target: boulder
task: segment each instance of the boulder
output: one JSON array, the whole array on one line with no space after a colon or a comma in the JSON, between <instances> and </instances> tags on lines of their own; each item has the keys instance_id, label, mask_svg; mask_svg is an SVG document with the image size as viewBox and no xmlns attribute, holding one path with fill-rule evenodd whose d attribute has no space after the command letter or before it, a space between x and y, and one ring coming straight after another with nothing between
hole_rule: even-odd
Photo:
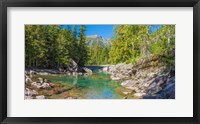
<instances>
[{"instance_id":1,"label":"boulder","mask_svg":"<svg viewBox=\"0 0 200 124\"><path fill-rule=\"evenodd\" d=\"M118 69L123 70L132 70L133 68L133 64L130 64L122 63L119 67Z\"/></svg>"},{"instance_id":2,"label":"boulder","mask_svg":"<svg viewBox=\"0 0 200 124\"><path fill-rule=\"evenodd\" d=\"M175 97L174 92L175 94L173 85L170 85L175 83L175 68L174 66L170 68L165 66L159 61L162 56L156 55L150 55L150 56L142 58L133 64L129 64L123 63L112 66L108 66L103 68L102 71L106 73L111 74L111 79L114 80L122 80L121 86L131 90L135 92L135 96L139 97L152 98L173 98ZM126 92L123 94L127 94Z\"/></svg>"},{"instance_id":3,"label":"boulder","mask_svg":"<svg viewBox=\"0 0 200 124\"><path fill-rule=\"evenodd\" d=\"M31 82L31 86L38 89L46 89L51 88L50 84L48 83L44 83L40 84L42 83L33 82L32 84Z\"/></svg>"},{"instance_id":4,"label":"boulder","mask_svg":"<svg viewBox=\"0 0 200 124\"><path fill-rule=\"evenodd\" d=\"M51 73L45 72L39 72L36 74L43 75L49 75Z\"/></svg>"},{"instance_id":5,"label":"boulder","mask_svg":"<svg viewBox=\"0 0 200 124\"><path fill-rule=\"evenodd\" d=\"M43 95L39 95L41 96L37 96L34 98L39 99L45 99L45 96Z\"/></svg>"},{"instance_id":6,"label":"boulder","mask_svg":"<svg viewBox=\"0 0 200 124\"><path fill-rule=\"evenodd\" d=\"M65 71L74 72L78 72L79 68L78 64L71 58L67 61L69 61L69 63Z\"/></svg>"},{"instance_id":7,"label":"boulder","mask_svg":"<svg viewBox=\"0 0 200 124\"><path fill-rule=\"evenodd\" d=\"M111 76L111 79L115 81L120 80L122 78Z\"/></svg>"},{"instance_id":8,"label":"boulder","mask_svg":"<svg viewBox=\"0 0 200 124\"><path fill-rule=\"evenodd\" d=\"M88 68L84 67L83 66L82 70L87 73L91 74L92 72L92 70Z\"/></svg>"},{"instance_id":9,"label":"boulder","mask_svg":"<svg viewBox=\"0 0 200 124\"><path fill-rule=\"evenodd\" d=\"M102 69L103 72L108 73L109 71L109 66L105 67Z\"/></svg>"},{"instance_id":10,"label":"boulder","mask_svg":"<svg viewBox=\"0 0 200 124\"><path fill-rule=\"evenodd\" d=\"M77 72L72 72L73 77L74 76L77 75Z\"/></svg>"},{"instance_id":11,"label":"boulder","mask_svg":"<svg viewBox=\"0 0 200 124\"><path fill-rule=\"evenodd\" d=\"M170 99L175 99L175 83L170 83L172 84L169 84L164 88L160 94L160 98L162 98L167 99L165 98Z\"/></svg>"},{"instance_id":12,"label":"boulder","mask_svg":"<svg viewBox=\"0 0 200 124\"><path fill-rule=\"evenodd\" d=\"M38 78L39 82L39 83L43 83L43 78L38 77L40 78Z\"/></svg>"},{"instance_id":13,"label":"boulder","mask_svg":"<svg viewBox=\"0 0 200 124\"><path fill-rule=\"evenodd\" d=\"M50 83L44 83L39 87L45 89L51 88L52 87L48 84Z\"/></svg>"},{"instance_id":14,"label":"boulder","mask_svg":"<svg viewBox=\"0 0 200 124\"><path fill-rule=\"evenodd\" d=\"M175 77L176 76L172 77L168 79L167 78L166 84L176 83L175 82Z\"/></svg>"},{"instance_id":15,"label":"boulder","mask_svg":"<svg viewBox=\"0 0 200 124\"><path fill-rule=\"evenodd\" d=\"M150 85L148 87L146 91L148 95L152 95L157 93L162 90L163 85L167 83L166 82L168 78L168 76L157 76L156 78L152 78L154 79L150 81Z\"/></svg>"},{"instance_id":16,"label":"boulder","mask_svg":"<svg viewBox=\"0 0 200 124\"><path fill-rule=\"evenodd\" d=\"M31 83L31 86L38 89L41 88L41 83L40 83L35 82Z\"/></svg>"},{"instance_id":17,"label":"boulder","mask_svg":"<svg viewBox=\"0 0 200 124\"><path fill-rule=\"evenodd\" d=\"M38 92L34 90L32 90L32 96L34 96L38 95Z\"/></svg>"},{"instance_id":18,"label":"boulder","mask_svg":"<svg viewBox=\"0 0 200 124\"><path fill-rule=\"evenodd\" d=\"M108 68L108 66L103 68L102 71L106 73L111 74L112 77L110 78L113 80L121 80L131 78L134 74L135 76L136 71L137 70L133 69L133 64L132 64L120 63L122 64L118 64L114 66L109 66Z\"/></svg>"},{"instance_id":19,"label":"boulder","mask_svg":"<svg viewBox=\"0 0 200 124\"><path fill-rule=\"evenodd\" d=\"M66 72L66 74L70 76L72 74L70 72Z\"/></svg>"},{"instance_id":20,"label":"boulder","mask_svg":"<svg viewBox=\"0 0 200 124\"><path fill-rule=\"evenodd\" d=\"M32 76L33 71L31 70L29 70L28 74L31 78Z\"/></svg>"},{"instance_id":21,"label":"boulder","mask_svg":"<svg viewBox=\"0 0 200 124\"><path fill-rule=\"evenodd\" d=\"M157 93L162 90L162 88L158 86L157 86L147 89L147 94L152 95Z\"/></svg>"},{"instance_id":22,"label":"boulder","mask_svg":"<svg viewBox=\"0 0 200 124\"><path fill-rule=\"evenodd\" d=\"M80 72L77 74L81 76L84 74Z\"/></svg>"},{"instance_id":23,"label":"boulder","mask_svg":"<svg viewBox=\"0 0 200 124\"><path fill-rule=\"evenodd\" d=\"M121 86L126 87L130 87L134 85L135 84L133 80L127 80L123 82L122 81Z\"/></svg>"},{"instance_id":24,"label":"boulder","mask_svg":"<svg viewBox=\"0 0 200 124\"><path fill-rule=\"evenodd\" d=\"M25 75L25 82L26 84L31 83L33 82L29 76Z\"/></svg>"}]
</instances>

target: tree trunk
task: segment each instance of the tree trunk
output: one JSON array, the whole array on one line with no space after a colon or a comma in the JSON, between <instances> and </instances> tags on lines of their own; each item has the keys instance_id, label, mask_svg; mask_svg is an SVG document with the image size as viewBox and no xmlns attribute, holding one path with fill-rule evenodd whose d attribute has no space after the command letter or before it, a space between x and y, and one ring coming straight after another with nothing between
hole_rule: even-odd
<instances>
[{"instance_id":1,"label":"tree trunk","mask_svg":"<svg viewBox=\"0 0 200 124\"><path fill-rule=\"evenodd\" d=\"M170 34L170 30L168 28L168 48L170 45L170 36L171 38Z\"/></svg>"}]
</instances>

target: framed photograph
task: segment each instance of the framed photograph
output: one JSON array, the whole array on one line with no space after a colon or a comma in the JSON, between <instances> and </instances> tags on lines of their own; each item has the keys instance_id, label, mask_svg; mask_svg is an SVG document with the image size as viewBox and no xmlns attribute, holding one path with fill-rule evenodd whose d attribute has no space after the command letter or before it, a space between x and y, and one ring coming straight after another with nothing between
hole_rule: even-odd
<instances>
[{"instance_id":1,"label":"framed photograph","mask_svg":"<svg viewBox=\"0 0 200 124\"><path fill-rule=\"evenodd\" d=\"M162 2L158 0L107 0L99 0L95 1L89 0L57 0L31 0L27 1L23 0L3 0L0 4L0 36L1 40L0 49L0 60L1 74L0 72L1 120L1 124L18 123L87 123L159 123L199 123L199 62L199 20L200 4L198 0L163 0Z\"/></svg>"}]
</instances>

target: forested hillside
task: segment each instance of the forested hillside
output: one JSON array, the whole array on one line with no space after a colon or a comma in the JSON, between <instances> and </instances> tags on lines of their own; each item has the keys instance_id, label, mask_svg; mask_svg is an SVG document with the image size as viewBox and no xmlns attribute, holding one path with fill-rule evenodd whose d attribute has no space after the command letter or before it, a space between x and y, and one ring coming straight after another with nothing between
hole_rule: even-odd
<instances>
[{"instance_id":1,"label":"forested hillside","mask_svg":"<svg viewBox=\"0 0 200 124\"><path fill-rule=\"evenodd\" d=\"M163 25L157 30L153 32L151 29L155 25L116 25L113 34L111 41L103 41L101 37L97 35L86 37L85 32L87 29L83 24L79 29L77 33L76 26L66 28L56 25L25 25L25 53L26 67L43 68L56 68L63 67L67 66L69 58L71 58L81 66L90 65L103 65L107 64L130 63L134 64L138 60L141 58L147 57L151 55L160 56L162 57L162 61L166 64L174 64L174 56L170 54L172 54L175 49L175 25Z\"/></svg>"},{"instance_id":2,"label":"forested hillside","mask_svg":"<svg viewBox=\"0 0 200 124\"><path fill-rule=\"evenodd\" d=\"M25 28L25 59L26 67L43 68L55 68L67 66L69 58L71 58L76 61L79 65L85 65L87 62L88 57L87 48L85 41L86 40L85 33L86 28L83 26L80 27L79 32L76 31L76 27L75 25L72 29L70 28L61 28L61 26L53 25L26 25Z\"/></svg>"},{"instance_id":3,"label":"forested hillside","mask_svg":"<svg viewBox=\"0 0 200 124\"><path fill-rule=\"evenodd\" d=\"M115 27L115 30L114 37L112 40L111 46L109 54L109 62L113 64L122 63L124 62L129 63L134 63L138 60L143 57L147 57L153 54L158 55L165 56L165 60L162 60L168 63L173 63L175 59L174 58L170 58L171 51L175 50L175 26L173 25L164 25L155 32L150 31L151 27L152 26L144 25L120 25Z\"/></svg>"}]
</instances>

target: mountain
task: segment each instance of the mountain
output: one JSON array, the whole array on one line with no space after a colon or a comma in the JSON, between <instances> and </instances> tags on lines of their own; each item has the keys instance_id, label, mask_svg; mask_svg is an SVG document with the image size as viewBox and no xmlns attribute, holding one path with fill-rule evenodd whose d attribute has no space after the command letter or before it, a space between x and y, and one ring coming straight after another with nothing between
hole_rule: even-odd
<instances>
[{"instance_id":1,"label":"mountain","mask_svg":"<svg viewBox=\"0 0 200 124\"><path fill-rule=\"evenodd\" d=\"M87 46L95 46L97 44L102 45L100 46L104 47L110 46L110 39L104 38L103 38L99 35L90 35L92 36L87 36L86 38L86 42Z\"/></svg>"}]
</instances>

